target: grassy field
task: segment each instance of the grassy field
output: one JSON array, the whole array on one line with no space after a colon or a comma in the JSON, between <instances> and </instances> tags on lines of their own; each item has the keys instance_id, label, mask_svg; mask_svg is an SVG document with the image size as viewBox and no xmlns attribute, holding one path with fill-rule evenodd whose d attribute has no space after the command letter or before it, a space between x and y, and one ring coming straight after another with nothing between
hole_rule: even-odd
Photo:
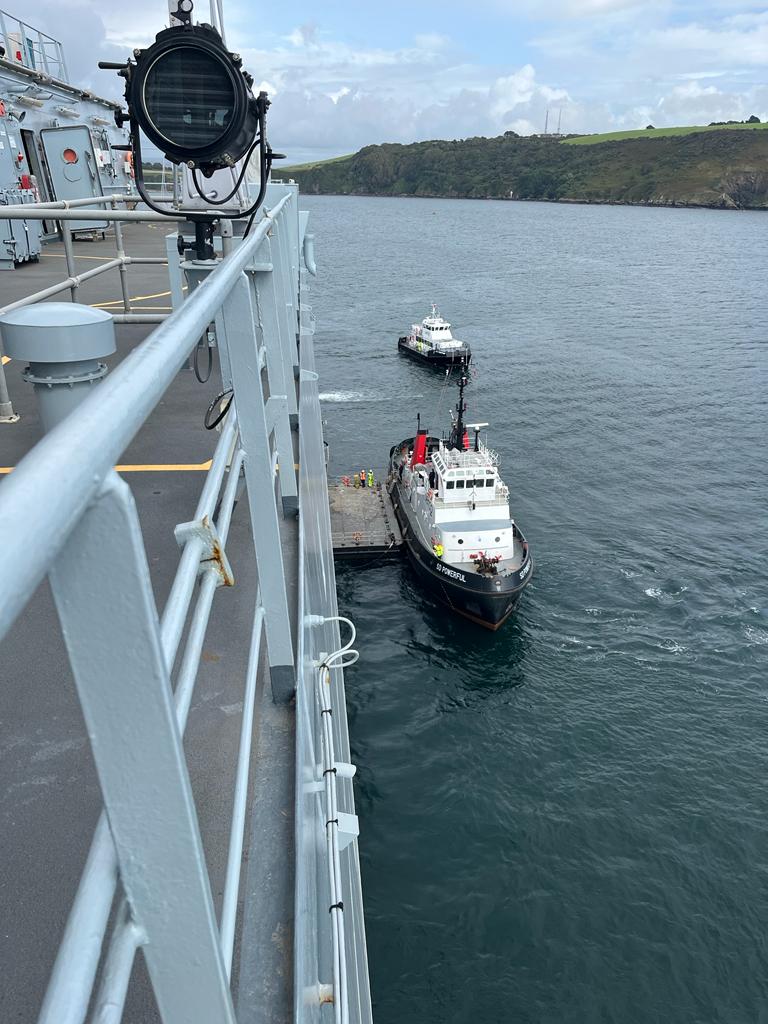
<instances>
[{"instance_id":1,"label":"grassy field","mask_svg":"<svg viewBox=\"0 0 768 1024\"><path fill-rule=\"evenodd\" d=\"M275 166L275 174L279 174L290 171L305 171L350 159L354 154L347 154L324 160L312 162L299 165L279 166Z\"/></svg>"},{"instance_id":2,"label":"grassy field","mask_svg":"<svg viewBox=\"0 0 768 1024\"><path fill-rule=\"evenodd\" d=\"M580 146L597 144L612 141L621 141L633 139L651 139L660 137L681 136L697 133L727 129L768 129L768 123L739 124L712 126L687 126L663 128L643 129L588 135L563 140L563 144Z\"/></svg>"}]
</instances>

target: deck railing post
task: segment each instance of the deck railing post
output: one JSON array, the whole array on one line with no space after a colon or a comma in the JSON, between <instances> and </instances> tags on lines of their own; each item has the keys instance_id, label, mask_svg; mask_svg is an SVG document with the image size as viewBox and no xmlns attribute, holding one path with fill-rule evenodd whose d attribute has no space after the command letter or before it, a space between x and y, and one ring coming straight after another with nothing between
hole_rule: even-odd
<instances>
[{"instance_id":1,"label":"deck railing post","mask_svg":"<svg viewBox=\"0 0 768 1024\"><path fill-rule=\"evenodd\" d=\"M281 344L286 362L291 368L293 378L297 380L299 361L297 339L298 324L296 314L296 296L292 294L291 278L285 257L285 237L286 225L281 218L275 221L270 237L270 248L273 268L272 277L277 315L280 331ZM289 400L289 411L293 425L297 424L298 414L294 384Z\"/></svg>"},{"instance_id":2,"label":"deck railing post","mask_svg":"<svg viewBox=\"0 0 768 1024\"><path fill-rule=\"evenodd\" d=\"M252 288L252 299L255 316L254 324L257 340L265 352L270 395L285 396L285 401L275 417L275 434L280 466L279 478L284 511L293 515L298 509L298 488L291 430L292 411L297 412L296 387L293 374L293 368L282 343L276 305L274 270L247 269ZM270 254L270 248L265 244L261 251Z\"/></svg>"},{"instance_id":3,"label":"deck railing post","mask_svg":"<svg viewBox=\"0 0 768 1024\"><path fill-rule=\"evenodd\" d=\"M51 584L87 726L118 860L122 885L136 926L143 932L143 948L163 1024L187 1024L193 1020L234 1024L235 1018L221 950L204 854L160 636L159 624L136 507L128 486L111 471L96 501L79 522L51 570Z\"/></svg>"},{"instance_id":4,"label":"deck railing post","mask_svg":"<svg viewBox=\"0 0 768 1024\"><path fill-rule=\"evenodd\" d=\"M0 424L7 423L5 424L18 422L19 417L14 411L7 386L7 381L2 360L2 349L0 346Z\"/></svg>"},{"instance_id":5,"label":"deck railing post","mask_svg":"<svg viewBox=\"0 0 768 1024\"><path fill-rule=\"evenodd\" d=\"M251 291L247 276L244 272L223 304L221 342L226 345L241 439L254 545L263 605L273 698L279 703L289 701L295 690L294 656L275 490L275 478L263 390L259 349L257 343Z\"/></svg>"}]
</instances>

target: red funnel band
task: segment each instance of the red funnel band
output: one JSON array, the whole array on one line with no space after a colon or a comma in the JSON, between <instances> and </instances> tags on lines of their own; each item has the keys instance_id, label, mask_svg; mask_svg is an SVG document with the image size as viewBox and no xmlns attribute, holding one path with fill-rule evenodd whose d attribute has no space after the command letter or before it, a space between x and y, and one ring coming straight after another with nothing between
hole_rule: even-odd
<instances>
[{"instance_id":1,"label":"red funnel band","mask_svg":"<svg viewBox=\"0 0 768 1024\"><path fill-rule=\"evenodd\" d=\"M411 468L420 464L425 464L426 460L426 455L427 433L425 429L424 431L419 431L414 443L413 453L411 461Z\"/></svg>"}]
</instances>

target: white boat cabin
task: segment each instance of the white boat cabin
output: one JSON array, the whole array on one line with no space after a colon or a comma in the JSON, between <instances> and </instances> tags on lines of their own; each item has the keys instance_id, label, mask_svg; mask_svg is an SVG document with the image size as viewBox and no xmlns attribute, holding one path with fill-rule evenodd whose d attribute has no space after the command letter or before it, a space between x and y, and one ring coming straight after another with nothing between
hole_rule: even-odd
<instances>
[{"instance_id":1,"label":"white boat cabin","mask_svg":"<svg viewBox=\"0 0 768 1024\"><path fill-rule=\"evenodd\" d=\"M412 506L418 512L422 531L441 560L454 565L476 562L480 554L498 561L500 570L514 568L521 555L520 542L515 540L515 527L509 510L509 490L499 476L496 453L478 441L476 450L459 451L440 441L437 449L426 456L426 462L411 465L413 453L409 452L403 467L403 478Z\"/></svg>"},{"instance_id":2,"label":"white boat cabin","mask_svg":"<svg viewBox=\"0 0 768 1024\"><path fill-rule=\"evenodd\" d=\"M413 343L420 343L424 346L439 351L447 351L459 350L467 346L463 342L453 337L451 331L451 324L441 316L437 309L436 304L432 303L431 314L423 319L421 324L412 324L409 340Z\"/></svg>"}]
</instances>

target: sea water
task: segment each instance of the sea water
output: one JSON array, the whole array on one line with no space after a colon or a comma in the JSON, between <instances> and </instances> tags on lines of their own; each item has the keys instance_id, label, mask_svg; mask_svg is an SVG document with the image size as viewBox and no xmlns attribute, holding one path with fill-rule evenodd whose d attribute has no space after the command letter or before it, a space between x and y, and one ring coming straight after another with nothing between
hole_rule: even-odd
<instances>
[{"instance_id":1,"label":"sea water","mask_svg":"<svg viewBox=\"0 0 768 1024\"><path fill-rule=\"evenodd\" d=\"M384 471L390 446L414 432L417 411L432 432L447 428L457 389L440 374L397 355L397 339L435 303L474 352L468 419L488 422L515 518L532 545L536 572L515 616L495 635L455 617L423 593L406 563L338 570L340 607L357 623L361 661L347 673L372 987L376 1024L661 1022L768 1021L768 640L767 327L768 214L443 200L303 197L317 238L318 277L309 296L318 320L317 349L332 472Z\"/></svg>"}]
</instances>

